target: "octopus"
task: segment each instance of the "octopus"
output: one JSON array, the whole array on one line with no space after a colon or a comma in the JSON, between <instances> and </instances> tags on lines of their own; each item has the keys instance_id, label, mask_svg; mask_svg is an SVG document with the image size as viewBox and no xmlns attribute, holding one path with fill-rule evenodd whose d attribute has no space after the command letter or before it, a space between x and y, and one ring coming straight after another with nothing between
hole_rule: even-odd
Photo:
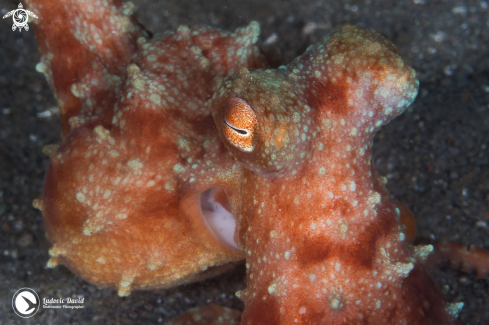
<instances>
[{"instance_id":1,"label":"octopus","mask_svg":"<svg viewBox=\"0 0 489 325\"><path fill-rule=\"evenodd\" d=\"M247 287L236 294L246 304L243 313L214 305L189 311L171 324L302 324L453 324L464 303L446 303L423 266L433 246L412 246L415 228L411 213L401 204L392 200L385 188L386 179L377 174L371 160L372 138L381 127L403 112L415 100L419 86L416 74L393 44L374 32L346 24L307 49L305 53L290 64L271 70L256 44L261 29L256 21L232 33L216 29L183 26L154 38L132 18L133 4L116 1L64 1L30 0L29 7L42 17L55 14L57 19L39 21L35 27L42 58L36 69L46 76L60 107L62 144L45 146L44 152L50 156L42 197L33 202L42 211L48 239L52 242L47 267L63 264L78 276L99 287L116 289L120 296L127 296L134 290L169 288L213 277L231 268L237 261L246 260ZM472 267L480 268L482 257L471 255ZM458 248L449 245L441 247L443 252ZM464 260L463 248L457 256Z\"/></svg>"}]
</instances>

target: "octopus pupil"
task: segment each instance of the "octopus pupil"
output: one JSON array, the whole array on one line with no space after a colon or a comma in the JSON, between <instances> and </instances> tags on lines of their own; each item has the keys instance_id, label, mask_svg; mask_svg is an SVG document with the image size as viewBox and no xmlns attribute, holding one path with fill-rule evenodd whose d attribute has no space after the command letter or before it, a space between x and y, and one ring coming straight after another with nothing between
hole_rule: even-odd
<instances>
[{"instance_id":1,"label":"octopus pupil","mask_svg":"<svg viewBox=\"0 0 489 325\"><path fill-rule=\"evenodd\" d=\"M247 130L242 129L238 128L235 127L231 125L225 120L224 119L225 124L234 131L239 134L245 136L249 135L249 131Z\"/></svg>"},{"instance_id":2,"label":"octopus pupil","mask_svg":"<svg viewBox=\"0 0 489 325\"><path fill-rule=\"evenodd\" d=\"M242 135L246 135L249 133L243 130L238 129L234 129L236 132Z\"/></svg>"}]
</instances>

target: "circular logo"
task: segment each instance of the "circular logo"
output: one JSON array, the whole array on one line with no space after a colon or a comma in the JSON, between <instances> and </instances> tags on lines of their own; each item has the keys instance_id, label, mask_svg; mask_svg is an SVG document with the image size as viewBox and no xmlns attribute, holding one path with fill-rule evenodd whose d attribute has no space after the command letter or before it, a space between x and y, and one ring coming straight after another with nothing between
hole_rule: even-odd
<instances>
[{"instance_id":1,"label":"circular logo","mask_svg":"<svg viewBox=\"0 0 489 325\"><path fill-rule=\"evenodd\" d=\"M17 9L13 16L14 21L17 25L21 26L20 25L24 26L27 21L27 12L26 14L25 10L19 9Z\"/></svg>"},{"instance_id":2,"label":"circular logo","mask_svg":"<svg viewBox=\"0 0 489 325\"><path fill-rule=\"evenodd\" d=\"M15 313L20 317L25 318L29 318L36 314L40 306L40 300L38 295L33 289L29 288L20 288L14 295L12 299L12 306Z\"/></svg>"}]
</instances>

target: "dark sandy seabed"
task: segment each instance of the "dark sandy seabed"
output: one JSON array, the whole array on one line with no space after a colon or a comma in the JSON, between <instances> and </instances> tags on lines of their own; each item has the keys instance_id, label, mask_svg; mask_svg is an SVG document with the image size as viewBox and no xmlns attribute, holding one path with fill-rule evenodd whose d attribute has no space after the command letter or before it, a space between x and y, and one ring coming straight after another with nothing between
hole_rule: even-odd
<instances>
[{"instance_id":1,"label":"dark sandy seabed","mask_svg":"<svg viewBox=\"0 0 489 325\"><path fill-rule=\"evenodd\" d=\"M206 25L231 31L256 19L261 26L260 48L277 64L288 63L325 34L345 23L374 29L398 46L405 57L417 71L421 84L419 97L406 112L378 133L374 150L374 161L380 173L389 179L388 188L394 198L407 204L415 213L418 230L417 242L428 243L434 240L454 240L489 248L489 50L489 1L436 0L382 1L304 1L299 0L207 1L176 0L158 1L134 1L138 20L155 33L177 28L180 24ZM169 290L139 291L121 299L114 290L100 289L78 278L64 267L45 269L50 245L45 236L41 213L33 208L30 202L41 194L43 177L49 159L40 152L43 145L60 142L56 103L43 76L34 70L40 59L33 30L12 33L10 19L0 20L0 324L136 324L163 323L190 308L211 303L242 309L244 304L233 294L245 286L243 264L218 278ZM477 279L474 274L440 268L431 272L439 287L447 285L446 300L466 303L459 318L467 324L489 324L489 302L488 279ZM11 299L16 290L25 286L33 288L43 297L85 297L85 308L81 310L43 310L28 320L21 319L12 312ZM18 1L0 0L0 15L18 7Z\"/></svg>"}]
</instances>

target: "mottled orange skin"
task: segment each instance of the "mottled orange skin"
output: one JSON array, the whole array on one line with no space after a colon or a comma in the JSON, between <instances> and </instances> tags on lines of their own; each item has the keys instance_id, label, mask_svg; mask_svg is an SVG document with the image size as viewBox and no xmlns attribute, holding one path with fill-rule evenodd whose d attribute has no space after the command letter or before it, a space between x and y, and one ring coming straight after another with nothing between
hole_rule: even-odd
<instances>
[{"instance_id":1,"label":"mottled orange skin","mask_svg":"<svg viewBox=\"0 0 489 325\"><path fill-rule=\"evenodd\" d=\"M213 186L224 188L233 186L243 171L232 167L236 163L220 142L207 102L212 96L220 80L244 66L254 68L265 66L263 58L254 44L259 31L257 23L238 30L236 34L217 30L182 27L148 43L143 32L123 13L119 1L107 7L97 2L86 3L74 1L33 1L29 7L43 17L54 16L58 19L44 20L36 28L43 57L37 69L45 74L59 102L64 140L60 147L50 146L47 151L52 158L46 173L43 195L33 204L42 210L48 237L53 244L48 267L64 264L81 277L98 286L115 288L122 297L137 289L166 288L214 276L230 268L228 264L245 258L242 252L217 240L202 217L199 194ZM204 166L196 170L191 167L203 159ZM205 169L205 177L198 177L193 173ZM230 56L230 47L243 50ZM92 24L86 29L84 22Z\"/></svg>"},{"instance_id":2,"label":"mottled orange skin","mask_svg":"<svg viewBox=\"0 0 489 325\"><path fill-rule=\"evenodd\" d=\"M113 112L100 108L113 106L125 76L125 68L130 61L131 56L137 51L136 41L137 37L144 34L142 30L130 15L115 14L110 6L100 6L90 12L85 3L74 1L27 1L28 6L35 10L42 17L49 17L55 15L64 19L41 19L41 21L33 21L40 51L46 56L40 61L47 65L46 70L51 87L56 90L56 97L60 108L61 124L61 134L63 138L67 136L70 130L70 118L83 115L87 118L94 119L105 127L110 126ZM92 102L90 106L83 103L83 99L76 96L71 92L71 86L85 78L99 79L103 81L89 93ZM70 31L77 16L86 24L84 29L95 28L100 34L101 43L92 42L88 43L79 40ZM123 80L110 82L102 77L104 68L111 74ZM123 33L111 33L117 24L121 24L128 29ZM117 18L111 25L99 17ZM122 6L122 1L116 0L112 3L119 11ZM48 52L53 56L48 59ZM71 122L76 123L76 117ZM93 46L89 51L88 46Z\"/></svg>"},{"instance_id":3,"label":"mottled orange skin","mask_svg":"<svg viewBox=\"0 0 489 325\"><path fill-rule=\"evenodd\" d=\"M378 129L403 111L413 100L417 92L417 81L414 73L398 54L396 48L377 34L349 26L345 26L322 42L309 48L307 52L291 64L276 70L245 70L224 80L213 99L214 118L222 139L227 126L222 122L229 99L239 98L247 102L257 116L257 144L252 153L243 152L231 142L223 141L232 154L247 169L239 194L240 202L232 207L234 215L238 216L238 245L247 255L247 288L238 294L246 305L241 324L452 324L452 318L445 310L446 305L432 281L416 261L417 256L406 239L400 219L401 212L391 199L371 162L372 139ZM413 225L406 226L412 238Z\"/></svg>"},{"instance_id":4,"label":"mottled orange skin","mask_svg":"<svg viewBox=\"0 0 489 325\"><path fill-rule=\"evenodd\" d=\"M402 112L416 97L418 84L415 74L392 44L373 32L346 25L307 50L305 54L289 65L275 70L260 70L267 67L255 44L259 29L255 22L233 34L211 29L191 29L185 26L149 42L120 6L95 3L96 14L88 3L73 1L53 2L41 0L28 4L37 15L58 17L36 27L43 59L37 70L45 73L59 101L64 139L60 147L48 147L52 159L47 170L43 195L34 204L42 210L49 239L53 243L48 267L64 264L81 277L101 287L116 288L122 297L137 289L166 288L212 276L224 270L229 263L246 258L248 287L237 295L246 303L240 324L454 324L440 293L418 262L426 257L426 250L413 248L406 240L401 213L389 196L371 161L372 138L380 127ZM218 240L204 221L201 206L201 193L217 186L216 199L237 218L236 249ZM253 146L244 151L226 136L225 115L237 97L247 104L246 110L233 111L232 121L241 123L240 114L254 116L241 126L253 130ZM218 313L215 307L208 307L209 317ZM181 319L187 324L197 312ZM84 30L84 21L96 27Z\"/></svg>"},{"instance_id":5,"label":"mottled orange skin","mask_svg":"<svg viewBox=\"0 0 489 325\"><path fill-rule=\"evenodd\" d=\"M434 244L434 252L428 258L427 265L431 267L439 267L447 264L452 268L461 270L468 273L475 272L478 278L482 279L489 277L489 250L469 244L458 242L446 242L442 241Z\"/></svg>"}]
</instances>

